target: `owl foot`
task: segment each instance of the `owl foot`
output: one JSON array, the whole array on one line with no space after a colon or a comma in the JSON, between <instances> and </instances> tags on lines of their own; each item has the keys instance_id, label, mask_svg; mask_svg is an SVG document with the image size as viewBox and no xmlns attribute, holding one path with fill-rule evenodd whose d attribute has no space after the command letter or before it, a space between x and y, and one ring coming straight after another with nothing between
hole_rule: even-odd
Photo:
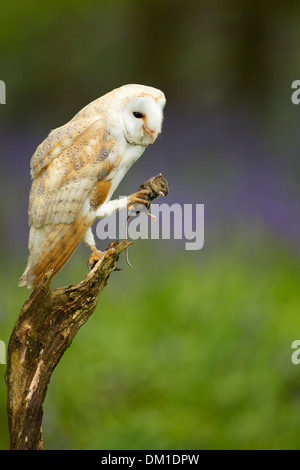
<instances>
[{"instance_id":1,"label":"owl foot","mask_svg":"<svg viewBox=\"0 0 300 470\"><path fill-rule=\"evenodd\" d=\"M97 262L105 257L105 253L102 252L97 249L95 245L93 245L92 247L91 245L92 253L89 258L88 263L88 267L90 270L93 269Z\"/></svg>"},{"instance_id":2,"label":"owl foot","mask_svg":"<svg viewBox=\"0 0 300 470\"><path fill-rule=\"evenodd\" d=\"M150 190L141 190L133 194L128 197L129 204L128 205L128 209L131 210L133 209L134 205L139 204L145 205L146 207L149 205L149 201L148 197L150 194Z\"/></svg>"},{"instance_id":3,"label":"owl foot","mask_svg":"<svg viewBox=\"0 0 300 470\"><path fill-rule=\"evenodd\" d=\"M111 243L107 249L105 253L105 257L107 257L113 255L115 259L114 263L114 267L113 267L112 271L118 271L122 269L118 268L117 269L117 264L118 258L119 258L114 246L115 244L116 243L112 242Z\"/></svg>"}]
</instances>

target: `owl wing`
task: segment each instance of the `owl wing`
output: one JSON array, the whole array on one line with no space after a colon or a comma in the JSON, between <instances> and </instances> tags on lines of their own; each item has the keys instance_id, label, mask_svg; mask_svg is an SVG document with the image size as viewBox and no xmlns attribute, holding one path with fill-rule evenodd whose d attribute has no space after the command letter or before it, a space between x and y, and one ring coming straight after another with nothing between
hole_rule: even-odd
<instances>
[{"instance_id":1,"label":"owl wing","mask_svg":"<svg viewBox=\"0 0 300 470\"><path fill-rule=\"evenodd\" d=\"M93 209L99 206L106 198L111 185L109 178L117 160L114 150L114 140L99 117L68 123L64 126L53 131L37 149L31 160L31 173L33 180L29 198L29 223L31 227L29 237L29 257L27 267L18 285L27 285L32 288L47 272L52 271L52 277L58 272L70 257L83 238L87 230L94 222Z\"/></svg>"}]
</instances>

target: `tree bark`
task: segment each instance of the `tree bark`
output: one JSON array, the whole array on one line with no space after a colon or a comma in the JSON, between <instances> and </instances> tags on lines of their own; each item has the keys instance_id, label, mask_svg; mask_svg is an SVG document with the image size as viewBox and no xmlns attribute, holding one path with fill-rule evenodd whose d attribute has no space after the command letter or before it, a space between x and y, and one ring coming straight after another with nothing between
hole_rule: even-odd
<instances>
[{"instance_id":1,"label":"tree bark","mask_svg":"<svg viewBox=\"0 0 300 470\"><path fill-rule=\"evenodd\" d=\"M100 295L108 280L110 273L114 270L119 256L131 243L125 240L120 243L116 242L111 243L103 260L98 261L95 266L80 283L57 289L50 289L50 276L46 276L36 287L22 308L11 335L8 348L6 378L8 400L7 407L11 446L12 450L32 450L43 449L42 423L43 405L52 373L65 351L82 325L84 325L96 308Z\"/></svg>"}]
</instances>

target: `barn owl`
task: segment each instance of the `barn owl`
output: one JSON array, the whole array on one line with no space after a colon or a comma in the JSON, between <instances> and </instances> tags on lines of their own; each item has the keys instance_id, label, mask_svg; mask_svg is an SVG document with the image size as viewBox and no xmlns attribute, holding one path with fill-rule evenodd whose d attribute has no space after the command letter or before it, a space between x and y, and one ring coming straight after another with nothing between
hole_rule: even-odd
<instances>
[{"instance_id":1,"label":"barn owl","mask_svg":"<svg viewBox=\"0 0 300 470\"><path fill-rule=\"evenodd\" d=\"M44 141L39 145L30 162L32 182L29 198L29 206L28 210L30 230L28 243L29 253L28 263L24 273L19 280L19 285L32 288L49 272L53 278L67 261L83 240L91 249L96 258L102 253L97 250L91 227L96 219L108 216L115 211L138 203L145 204L143 197L147 191L141 190L127 197L111 200L112 195L127 172L143 153L147 146L153 143L161 131L164 107L166 101L163 92L155 88L141 85L129 84L116 89L93 101L76 114L67 124L52 131Z\"/></svg>"}]
</instances>

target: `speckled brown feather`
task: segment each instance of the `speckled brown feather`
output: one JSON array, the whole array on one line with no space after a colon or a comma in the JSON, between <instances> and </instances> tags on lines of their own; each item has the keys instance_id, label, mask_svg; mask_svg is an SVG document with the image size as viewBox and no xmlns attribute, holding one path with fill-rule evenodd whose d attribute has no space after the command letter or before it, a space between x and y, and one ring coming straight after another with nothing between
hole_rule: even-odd
<instances>
[{"instance_id":1,"label":"speckled brown feather","mask_svg":"<svg viewBox=\"0 0 300 470\"><path fill-rule=\"evenodd\" d=\"M30 288L34 286L46 272L53 270L52 277L57 273L70 257L82 240L87 230L94 221L88 213L90 207L95 209L106 200L111 185L110 174L120 163L121 159L114 151L114 143L113 139L101 121L93 119L89 124L86 120L66 125L52 132L46 140L38 148L31 161L33 181L29 199L29 222L31 226L29 240L30 255L27 268L20 280L19 285L27 284Z\"/></svg>"},{"instance_id":2,"label":"speckled brown feather","mask_svg":"<svg viewBox=\"0 0 300 470\"><path fill-rule=\"evenodd\" d=\"M45 157L45 162L51 162L38 171L36 153L33 157L32 171L34 178L29 199L29 224L39 227L49 223L72 223L76 218L83 202L98 181L104 179L102 175L105 170L105 178L107 178L113 166L108 157L113 153L113 140L110 135L105 141L99 137L105 134L105 128L98 122L93 122L89 127L85 126L72 140L72 144L67 148L63 148L58 141L57 146L53 148L52 132L49 136L51 147ZM51 154L60 152L55 158L51 158ZM49 147L44 144L44 149Z\"/></svg>"},{"instance_id":3,"label":"speckled brown feather","mask_svg":"<svg viewBox=\"0 0 300 470\"><path fill-rule=\"evenodd\" d=\"M52 271L51 277L56 275L71 256L82 240L87 230L93 222L93 220L89 214L84 217L79 215L73 224L59 224L55 225L49 224L45 233L46 236L39 252L39 258L41 261L32 267L27 274L29 285L35 285L48 272Z\"/></svg>"}]
</instances>

